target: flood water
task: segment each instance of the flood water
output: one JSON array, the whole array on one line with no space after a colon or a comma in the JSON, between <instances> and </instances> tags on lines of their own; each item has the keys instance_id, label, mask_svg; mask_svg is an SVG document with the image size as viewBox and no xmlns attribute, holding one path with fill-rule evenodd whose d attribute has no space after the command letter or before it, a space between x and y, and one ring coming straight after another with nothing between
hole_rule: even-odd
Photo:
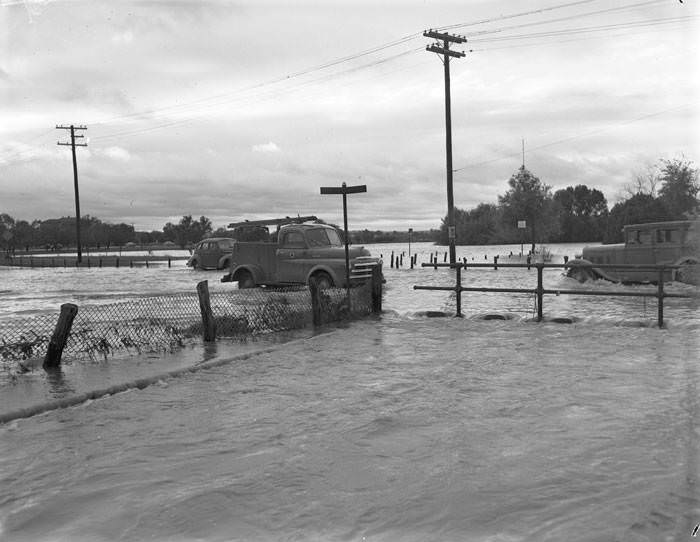
<instances>
[{"instance_id":1,"label":"flood water","mask_svg":"<svg viewBox=\"0 0 700 542\"><path fill-rule=\"evenodd\" d=\"M414 285L454 284L454 274L446 269L407 269L388 269L389 255L407 250L407 245L368 246L385 260L386 289L382 316L313 333L309 330L274 343L217 343L214 353L195 346L168 358L65 366L60 387L37 371L0 390L0 411L10 411L19 394L38 400L79 392L99 384L161 371L166 364L185 364L212 357L232 362L183 376L0 426L0 541L212 540L541 541L687 541L700 518L700 343L698 299L667 299L665 330L656 328L655 299L570 296L545 296L544 322L536 323L532 294L463 294L464 318L427 318L426 310L454 314L455 293L412 290ZM66 301L100 303L157 293L185 291L207 277L211 288L232 288L218 282L220 272L194 272L183 267L169 269L61 270L0 269L2 318L41 312ZM535 270L465 270L462 285L535 287ZM581 285L554 269L546 269L545 288L655 290L649 286L620 286L599 282ZM492 255L519 251L519 247L460 247L457 256L492 261ZM580 246L551 246L554 253L573 257ZM694 293L698 288L667 283L666 291ZM424 261L435 246L412 245ZM571 316L573 325L552 322L555 316ZM506 314L508 320L482 320L490 313Z\"/></svg>"}]
</instances>

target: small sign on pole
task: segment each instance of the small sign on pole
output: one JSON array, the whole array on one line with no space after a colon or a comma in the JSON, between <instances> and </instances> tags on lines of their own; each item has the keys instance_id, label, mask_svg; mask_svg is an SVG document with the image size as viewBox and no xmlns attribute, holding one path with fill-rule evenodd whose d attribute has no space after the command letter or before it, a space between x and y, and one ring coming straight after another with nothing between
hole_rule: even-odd
<instances>
[{"instance_id":1,"label":"small sign on pole","mask_svg":"<svg viewBox=\"0 0 700 542\"><path fill-rule=\"evenodd\" d=\"M526 229L526 221L524 220L518 220L517 225L518 229ZM523 246L522 233L521 235L521 250L520 254L522 258L523 252Z\"/></svg>"}]
</instances>

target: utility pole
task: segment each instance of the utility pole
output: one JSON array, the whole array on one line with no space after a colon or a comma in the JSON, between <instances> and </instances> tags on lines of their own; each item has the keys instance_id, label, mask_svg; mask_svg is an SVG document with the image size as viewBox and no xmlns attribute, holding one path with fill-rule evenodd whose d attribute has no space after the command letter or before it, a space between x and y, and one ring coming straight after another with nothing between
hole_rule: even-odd
<instances>
[{"instance_id":1,"label":"utility pole","mask_svg":"<svg viewBox=\"0 0 700 542\"><path fill-rule=\"evenodd\" d=\"M78 146L87 147L87 143L76 143L76 139L80 139L84 138L84 135L75 135L76 130L86 130L87 126L80 126L68 125L70 126L57 125L56 129L70 130L71 143L57 142L58 145L67 146L71 146L72 152L73 169L74 175L74 186L76 217L76 230L77 252L77 260L78 264L82 263L81 237L80 232L80 213L79 194L78 181L77 164L75 147Z\"/></svg>"},{"instance_id":2,"label":"utility pole","mask_svg":"<svg viewBox=\"0 0 700 542\"><path fill-rule=\"evenodd\" d=\"M438 43L427 46L425 50L443 55L445 88L446 145L447 191L448 219L448 232L450 261L451 265L456 263L456 252L455 248L456 232L454 214L453 179L452 158L451 113L450 78L449 62L451 57L460 58L466 55L462 52L449 50L449 43L464 43L468 40L462 36L443 33L431 29L423 33L424 36L438 40L442 40L442 45Z\"/></svg>"}]
</instances>

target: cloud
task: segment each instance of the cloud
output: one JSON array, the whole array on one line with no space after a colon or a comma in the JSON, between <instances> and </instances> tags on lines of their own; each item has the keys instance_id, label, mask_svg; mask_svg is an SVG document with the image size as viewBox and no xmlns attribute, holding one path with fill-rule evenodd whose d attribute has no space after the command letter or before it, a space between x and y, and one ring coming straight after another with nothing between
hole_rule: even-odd
<instances>
[{"instance_id":1,"label":"cloud","mask_svg":"<svg viewBox=\"0 0 700 542\"><path fill-rule=\"evenodd\" d=\"M273 153L280 152L280 148L273 142L267 142L269 143L253 145L252 150L255 152L269 153Z\"/></svg>"},{"instance_id":2,"label":"cloud","mask_svg":"<svg viewBox=\"0 0 700 542\"><path fill-rule=\"evenodd\" d=\"M117 161L127 161L131 160L131 154L125 149L121 147L116 146L112 146L101 150L100 154Z\"/></svg>"},{"instance_id":3,"label":"cloud","mask_svg":"<svg viewBox=\"0 0 700 542\"><path fill-rule=\"evenodd\" d=\"M129 30L116 34L112 36L112 42L119 44L129 44L133 41L134 37L133 33Z\"/></svg>"}]
</instances>

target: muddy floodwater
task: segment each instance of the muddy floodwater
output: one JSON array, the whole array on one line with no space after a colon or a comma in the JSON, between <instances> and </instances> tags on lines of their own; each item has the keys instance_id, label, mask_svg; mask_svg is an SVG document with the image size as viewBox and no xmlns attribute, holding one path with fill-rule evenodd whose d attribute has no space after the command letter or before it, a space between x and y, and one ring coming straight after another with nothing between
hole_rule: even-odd
<instances>
[{"instance_id":1,"label":"muddy floodwater","mask_svg":"<svg viewBox=\"0 0 700 542\"><path fill-rule=\"evenodd\" d=\"M406 245L369 245L372 254L384 256L386 283L383 315L331 327L241 343L220 341L213 348L194 345L169 355L67 364L58 378L31 372L0 388L0 411L50 400L216 358L222 364L132 390L0 425L0 540L7 541L308 541L689 541L700 517L700 317L697 298L665 300L666 329L657 329L655 299L552 295L544 299L545 322L536 323L533 295L463 293L463 318L454 318L455 293L413 290L414 285L454 284L454 274L446 269L408 269ZM167 269L0 269L0 318L15 318L57 308L62 302L105 303L158 293L186 291L207 277L211 288L233 288L218 282L221 272L193 272L182 265ZM535 287L535 270L491 269L463 272L464 286ZM545 288L644 291L654 286L621 286L598 282L581 285L554 269L546 269ZM519 252L519 247L459 247L457 256L491 261L493 255ZM403 269L388 269L390 251L406 253ZM580 245L554 245L555 256L574 256ZM666 291L697 295L697 287L668 283ZM425 262L436 247L419 243L411 247ZM485 314L502 314L505 320L483 320ZM445 317L426 317L428 311L446 313ZM557 323L556 317L568 317L573 324Z\"/></svg>"}]
</instances>

